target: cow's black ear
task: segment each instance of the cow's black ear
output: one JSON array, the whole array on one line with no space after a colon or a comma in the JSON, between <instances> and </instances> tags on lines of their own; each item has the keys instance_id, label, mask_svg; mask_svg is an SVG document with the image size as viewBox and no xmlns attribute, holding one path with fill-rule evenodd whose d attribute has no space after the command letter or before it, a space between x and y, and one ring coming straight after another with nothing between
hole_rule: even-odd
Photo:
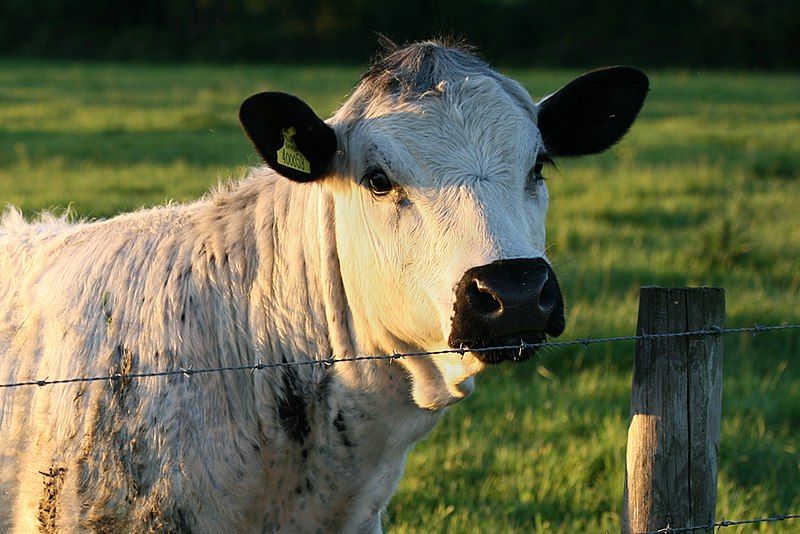
<instances>
[{"instance_id":1,"label":"cow's black ear","mask_svg":"<svg viewBox=\"0 0 800 534\"><path fill-rule=\"evenodd\" d=\"M312 181L324 175L330 168L337 146L336 136L332 128L319 118L307 104L295 96L278 92L262 92L247 98L242 104L239 111L240 121L247 134L264 160L276 171L289 179L300 182Z\"/></svg>"},{"instance_id":2,"label":"cow's black ear","mask_svg":"<svg viewBox=\"0 0 800 534\"><path fill-rule=\"evenodd\" d=\"M649 85L648 77L638 69L618 66L596 70L580 76L538 104L538 126L549 154L557 156L577 156L602 152L618 141L628 130L642 107Z\"/></svg>"}]
</instances>

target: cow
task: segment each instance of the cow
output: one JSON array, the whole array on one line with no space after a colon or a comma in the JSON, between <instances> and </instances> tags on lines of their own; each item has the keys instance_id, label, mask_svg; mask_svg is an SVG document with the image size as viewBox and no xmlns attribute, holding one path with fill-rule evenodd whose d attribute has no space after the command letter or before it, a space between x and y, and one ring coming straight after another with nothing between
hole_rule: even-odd
<instances>
[{"instance_id":1,"label":"cow","mask_svg":"<svg viewBox=\"0 0 800 534\"><path fill-rule=\"evenodd\" d=\"M402 476L407 454L451 406L473 392L475 375L494 363L531 357L535 346L565 329L564 304L557 278L545 254L546 165L556 158L599 153L621 139L636 118L648 90L648 77L633 67L612 67L589 72L536 103L519 83L493 70L466 47L438 41L423 41L389 49L376 60L338 111L324 122L298 97L274 91L246 98L238 113L244 129L267 165L252 168L241 181L221 186L197 202L162 206L95 221L70 221L49 215L28 223L15 208L6 209L0 231L0 382L110 375L117 379L0 389L0 532L381 532L381 517ZM328 364L333 357L456 349L441 355ZM132 374L260 364L257 370L133 378Z\"/></svg>"}]
</instances>

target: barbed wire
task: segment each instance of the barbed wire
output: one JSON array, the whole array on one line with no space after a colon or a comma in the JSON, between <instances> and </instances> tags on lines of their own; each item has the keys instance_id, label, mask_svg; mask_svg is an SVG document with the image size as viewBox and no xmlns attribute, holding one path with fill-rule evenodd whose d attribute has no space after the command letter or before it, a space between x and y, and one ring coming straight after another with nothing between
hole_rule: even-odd
<instances>
[{"instance_id":1,"label":"barbed wire","mask_svg":"<svg viewBox=\"0 0 800 534\"><path fill-rule=\"evenodd\" d=\"M772 516L764 518L749 519L743 520L724 520L714 523L713 521L706 525L696 526L676 527L672 527L668 525L658 530L639 533L642 534L676 534L686 532L693 532L697 530L703 530L707 531L732 526L748 524L756 524L764 522L775 522L796 519L800 518L800 514L777 514Z\"/></svg>"},{"instance_id":2,"label":"barbed wire","mask_svg":"<svg viewBox=\"0 0 800 534\"><path fill-rule=\"evenodd\" d=\"M132 373L116 373L107 375L72 377L52 380L48 378L7 383L0 384L0 388L11 388L31 386L41 387L51 385L103 381L113 381L182 375L189 377L195 375L222 372L262 370L281 367L296 367L312 365L332 366L336 364L382 360L395 360L407 358L451 354L481 353L485 352L519 350L542 348L555 348L571 346L587 346L595 344L657 339L702 336L716 336L735 333L749 333L756 334L774 331L800 329L800 324L774 325L756 325L749 327L736 327L726 328L714 326L708 328L688 331L661 333L643 333L635 335L596 338L592 337L561 341L530 343L520 342L519 344L474 348L465 347L426 351L387 354L383 355L366 355L347 357L333 357L316 360L305 360L285 362L277 362L248 364L202 368L182 367L172 370Z\"/></svg>"}]
</instances>

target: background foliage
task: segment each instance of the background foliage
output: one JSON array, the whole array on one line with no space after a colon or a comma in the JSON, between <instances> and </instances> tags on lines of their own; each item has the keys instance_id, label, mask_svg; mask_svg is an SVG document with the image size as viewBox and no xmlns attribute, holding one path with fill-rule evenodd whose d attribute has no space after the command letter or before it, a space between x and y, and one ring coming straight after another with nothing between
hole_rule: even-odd
<instances>
[{"instance_id":1,"label":"background foliage","mask_svg":"<svg viewBox=\"0 0 800 534\"><path fill-rule=\"evenodd\" d=\"M589 66L624 63L646 66L800 68L800 1L787 0L609 0L586 2L553 0L169 0L0 0L0 55L116 59L254 61L364 61L375 50L375 30L399 41L453 32L481 48L494 62L531 66Z\"/></svg>"}]
</instances>

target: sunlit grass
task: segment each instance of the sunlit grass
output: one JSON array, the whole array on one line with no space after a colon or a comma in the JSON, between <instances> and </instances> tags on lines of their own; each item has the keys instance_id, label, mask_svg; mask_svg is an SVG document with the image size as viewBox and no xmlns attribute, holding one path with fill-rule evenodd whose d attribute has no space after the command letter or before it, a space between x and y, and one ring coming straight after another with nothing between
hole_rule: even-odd
<instances>
[{"instance_id":1,"label":"sunlit grass","mask_svg":"<svg viewBox=\"0 0 800 534\"><path fill-rule=\"evenodd\" d=\"M679 72L652 74L652 89L639 122L620 145L603 156L562 162L547 173L552 200L549 226L550 252L567 298L570 337L633 333L640 285L718 285L727 289L728 324L800 322L800 76ZM357 80L358 68L166 66L0 62L0 202L20 205L27 212L71 206L80 216L103 217L144 205L196 198L222 178L238 177L255 157L236 120L239 102L255 91L273 89L299 94L322 114L331 113ZM411 453L405 478L389 510L389 531L513 531L598 532L617 531L622 494L632 344L620 344L547 352L528 364L495 368L480 378L476 394L451 410L439 427ZM729 519L800 510L800 334L727 337L718 513ZM547 95L577 72L512 71L536 96ZM783 524L764 531L795 532L797 525Z\"/></svg>"}]
</instances>

